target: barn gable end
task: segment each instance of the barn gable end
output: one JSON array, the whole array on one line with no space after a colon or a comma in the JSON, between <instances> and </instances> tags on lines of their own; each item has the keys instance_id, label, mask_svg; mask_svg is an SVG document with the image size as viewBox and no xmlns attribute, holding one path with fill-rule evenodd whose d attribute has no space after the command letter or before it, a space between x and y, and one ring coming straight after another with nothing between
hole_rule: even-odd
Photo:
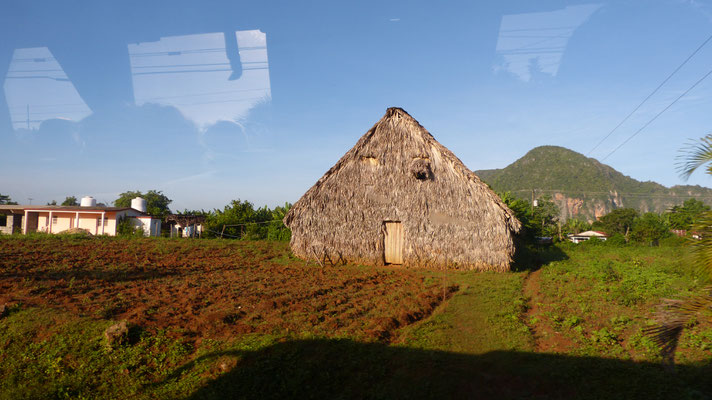
<instances>
[{"instance_id":1,"label":"barn gable end","mask_svg":"<svg viewBox=\"0 0 712 400\"><path fill-rule=\"evenodd\" d=\"M386 246L399 246L402 265L416 267L473 269L507 271L514 251L513 234L519 231L521 224L494 192L414 119L401 108L389 108L384 116L291 208L284 221L292 231L291 249L298 257L339 260L376 265L386 264ZM401 237L387 236L389 229Z\"/></svg>"}]
</instances>

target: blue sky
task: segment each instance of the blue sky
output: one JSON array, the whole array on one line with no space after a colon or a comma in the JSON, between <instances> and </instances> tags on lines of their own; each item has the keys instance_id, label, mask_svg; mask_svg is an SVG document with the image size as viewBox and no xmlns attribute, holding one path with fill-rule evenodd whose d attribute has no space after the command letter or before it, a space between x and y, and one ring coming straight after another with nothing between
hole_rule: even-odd
<instances>
[{"instance_id":1,"label":"blue sky","mask_svg":"<svg viewBox=\"0 0 712 400\"><path fill-rule=\"evenodd\" d=\"M586 154L712 33L712 2L706 1L661 0L657 1L573 2L561 1L435 2L209 2L79 2L73 3L8 1L0 5L0 75L4 81L0 102L0 135L2 142L0 192L22 203L42 204L69 196L92 196L109 203L122 191L158 189L173 199L172 209L220 208L235 198L271 206L295 201L376 122L390 105L403 107L472 169L503 168L537 145L559 145ZM712 133L712 76L603 162L638 180L653 180L668 186L684 183L675 172L676 157L687 141ZM600 160L712 68L712 47L709 43L621 127L589 155ZM710 186L710 178L699 172L688 183Z\"/></svg>"}]
</instances>

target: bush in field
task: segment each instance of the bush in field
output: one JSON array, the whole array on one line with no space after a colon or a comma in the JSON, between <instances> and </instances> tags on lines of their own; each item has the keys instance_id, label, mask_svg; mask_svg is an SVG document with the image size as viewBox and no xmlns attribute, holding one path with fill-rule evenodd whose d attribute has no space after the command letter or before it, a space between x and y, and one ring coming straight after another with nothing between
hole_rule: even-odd
<instances>
[{"instance_id":1,"label":"bush in field","mask_svg":"<svg viewBox=\"0 0 712 400\"><path fill-rule=\"evenodd\" d=\"M120 217L117 223L117 236L144 237L144 230L140 227L135 226L132 222L130 218Z\"/></svg>"},{"instance_id":2,"label":"bush in field","mask_svg":"<svg viewBox=\"0 0 712 400\"><path fill-rule=\"evenodd\" d=\"M591 237L590 239L583 242L579 243L579 245L588 246L602 246L606 244L606 241L603 240L596 237Z\"/></svg>"},{"instance_id":3,"label":"bush in field","mask_svg":"<svg viewBox=\"0 0 712 400\"><path fill-rule=\"evenodd\" d=\"M620 234L615 234L611 236L606 240L605 244L609 246L621 246L626 245L626 241L624 236Z\"/></svg>"},{"instance_id":4,"label":"bush in field","mask_svg":"<svg viewBox=\"0 0 712 400\"><path fill-rule=\"evenodd\" d=\"M687 243L687 239L683 237L679 237L673 234L669 236L662 239L660 239L658 244L661 246L683 246Z\"/></svg>"}]
</instances>

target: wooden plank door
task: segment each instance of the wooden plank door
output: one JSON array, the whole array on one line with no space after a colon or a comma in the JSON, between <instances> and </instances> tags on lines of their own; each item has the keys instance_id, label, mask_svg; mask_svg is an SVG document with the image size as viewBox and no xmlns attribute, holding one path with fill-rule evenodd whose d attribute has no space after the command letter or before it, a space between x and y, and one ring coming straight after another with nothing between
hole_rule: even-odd
<instances>
[{"instance_id":1,"label":"wooden plank door","mask_svg":"<svg viewBox=\"0 0 712 400\"><path fill-rule=\"evenodd\" d=\"M385 263L388 264L403 264L403 247L404 239L403 241L404 233L401 222L385 222L385 234L384 241Z\"/></svg>"}]
</instances>

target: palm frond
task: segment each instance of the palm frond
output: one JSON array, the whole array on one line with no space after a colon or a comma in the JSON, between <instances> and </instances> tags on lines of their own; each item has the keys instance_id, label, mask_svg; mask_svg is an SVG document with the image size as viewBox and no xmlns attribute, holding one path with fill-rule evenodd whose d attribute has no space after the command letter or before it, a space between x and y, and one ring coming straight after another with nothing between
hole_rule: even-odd
<instances>
[{"instance_id":1,"label":"palm frond","mask_svg":"<svg viewBox=\"0 0 712 400\"><path fill-rule=\"evenodd\" d=\"M700 239L691 239L691 245L697 269L697 273L703 284L712 282L712 211L707 211L699 217L699 219L692 225L692 230Z\"/></svg>"},{"instance_id":2,"label":"palm frond","mask_svg":"<svg viewBox=\"0 0 712 400\"><path fill-rule=\"evenodd\" d=\"M690 324L701 311L712 308L712 286L704 288L704 294L680 300L674 299L664 299L659 306L655 316L655 324L644 329L644 333L650 336L652 341L661 348L664 362L672 365L674 361L674 355L683 329Z\"/></svg>"},{"instance_id":3,"label":"palm frond","mask_svg":"<svg viewBox=\"0 0 712 400\"><path fill-rule=\"evenodd\" d=\"M712 286L708 286L703 289L703 294L680 300L667 299L663 300L654 316L655 324L643 330L662 350L663 361L672 366L674 362L674 355L682 332L701 311L712 307ZM693 240L692 247L698 274L704 284L712 283L712 210L704 213L692 227L693 232L699 235L699 239ZM706 172L712 176L712 133L696 141L690 142L687 147L682 149L678 164L678 171L683 178L687 179L696 170L707 163Z\"/></svg>"},{"instance_id":4,"label":"palm frond","mask_svg":"<svg viewBox=\"0 0 712 400\"><path fill-rule=\"evenodd\" d=\"M712 161L712 134L710 134L697 141L691 141L685 148L681 149L681 153L678 159L677 168L682 178L687 179L696 170L701 166ZM706 169L707 174L712 174L712 163Z\"/></svg>"}]
</instances>

